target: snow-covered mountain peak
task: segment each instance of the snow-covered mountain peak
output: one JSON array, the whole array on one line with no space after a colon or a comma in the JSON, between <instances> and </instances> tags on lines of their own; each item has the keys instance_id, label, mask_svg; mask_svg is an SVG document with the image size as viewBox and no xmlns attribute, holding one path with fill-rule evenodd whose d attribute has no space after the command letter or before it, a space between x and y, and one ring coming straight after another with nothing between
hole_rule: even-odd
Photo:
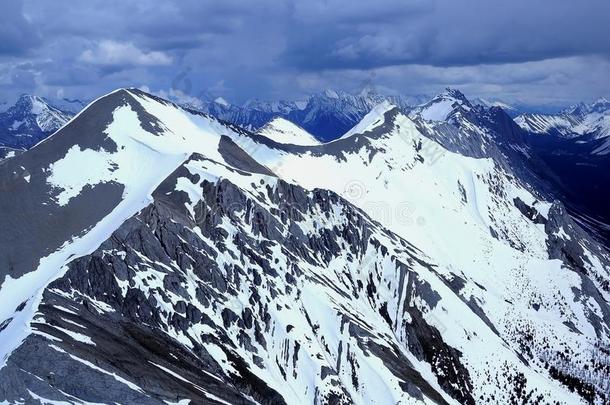
<instances>
[{"instance_id":1,"label":"snow-covered mountain peak","mask_svg":"<svg viewBox=\"0 0 610 405\"><path fill-rule=\"evenodd\" d=\"M154 178L168 174L193 153L224 164L228 164L219 151L222 135L230 135L234 130L210 116L193 114L168 101L156 97L136 89L130 88L115 90L92 103L64 128L32 150L47 148L56 143L72 142L73 146L64 151L61 159L49 163L47 183L53 187L53 198L56 204L63 206L79 196L85 189L109 182L122 185L125 197L133 194L132 189L141 191L139 183L146 183ZM83 140L78 138L78 132L86 132L89 138ZM129 162L139 162L135 166ZM90 121L96 125L90 126Z\"/></svg>"},{"instance_id":2,"label":"snow-covered mountain peak","mask_svg":"<svg viewBox=\"0 0 610 405\"><path fill-rule=\"evenodd\" d=\"M43 101L39 98L33 95L22 93L19 97L15 103L16 106L23 108L32 108L33 104L38 100L41 102Z\"/></svg>"},{"instance_id":3,"label":"snow-covered mountain peak","mask_svg":"<svg viewBox=\"0 0 610 405\"><path fill-rule=\"evenodd\" d=\"M587 108L587 104L586 104L582 102L576 104L568 106L568 107L560 111L559 114L571 114L580 115L586 113ZM525 115L527 114L522 114Z\"/></svg>"},{"instance_id":4,"label":"snow-covered mountain peak","mask_svg":"<svg viewBox=\"0 0 610 405\"><path fill-rule=\"evenodd\" d=\"M360 122L343 135L340 139L345 139L357 134L363 134L372 130L385 122L385 113L398 108L389 101L384 100L373 108L369 113L364 116Z\"/></svg>"},{"instance_id":5,"label":"snow-covered mountain peak","mask_svg":"<svg viewBox=\"0 0 610 405\"><path fill-rule=\"evenodd\" d=\"M461 281L458 289L467 295L463 298L477 305L500 338L518 352L524 343L532 350L525 355L528 366L521 370L530 382L537 364L541 364L540 373L557 375L554 370L568 370L571 366L563 366L561 361L552 360L553 365L544 364L549 357L547 343L560 353L568 340L580 348L597 335L592 328L582 323L575 331L566 326L566 319L550 320L557 316L562 317L556 307L548 305L558 288L565 292L570 289L558 285L571 280L581 286L580 270L570 274L569 258L556 259L558 252L570 252L579 232L558 204L546 201L530 189L509 166L503 166L497 159L500 153L481 159L467 158L457 153L451 153L407 121L405 125L387 125L390 119L373 123L375 136L356 136L292 154L263 147L248 147L260 161L269 167L279 167L282 175L310 189L322 187L340 193L371 215L373 219L396 231L436 261L435 271L442 273L449 269L448 283L457 275ZM467 337L464 345L458 345L468 364L504 362L493 354L482 360L478 346L475 350ZM602 283L608 272L607 263L591 267L596 283ZM456 138L469 136L462 127L456 127ZM608 308L601 296L608 296L607 292L600 288L598 297L603 307ZM531 327L537 332L525 332L534 340L517 338ZM522 304L527 297L535 297L536 305ZM571 319L586 319L579 316L581 309L575 309ZM573 297L568 297L560 305L574 305ZM579 243L586 251L593 246L583 240ZM347 148L348 152L338 155L338 147ZM604 382L595 389L603 393ZM478 377L486 379L485 373L475 373ZM572 234L564 237L561 228ZM603 326L604 334L609 335L610 330ZM539 301L547 308L540 311ZM580 334L587 329L588 338ZM526 364L517 359L513 364ZM590 326L597 323L593 316ZM394 121L401 119L398 112ZM450 313L452 308L443 306ZM557 272L568 271L559 276Z\"/></svg>"},{"instance_id":6,"label":"snow-covered mountain peak","mask_svg":"<svg viewBox=\"0 0 610 405\"><path fill-rule=\"evenodd\" d=\"M443 92L442 92L437 96L434 98L443 98L448 99L446 98L452 99L459 100L463 102L468 102L468 101L465 95L459 90L455 88L447 87L446 87Z\"/></svg>"},{"instance_id":7,"label":"snow-covered mountain peak","mask_svg":"<svg viewBox=\"0 0 610 405\"><path fill-rule=\"evenodd\" d=\"M579 103L563 110L558 114L567 115L571 115L575 117L586 118L587 115L592 114L599 114L610 113L610 101L605 97L600 97L594 101L590 103Z\"/></svg>"},{"instance_id":8,"label":"snow-covered mountain peak","mask_svg":"<svg viewBox=\"0 0 610 405\"><path fill-rule=\"evenodd\" d=\"M463 93L456 89L446 88L443 92L434 97L429 101L412 109L410 113L411 116L418 116L427 121L446 121L453 115L461 112L473 110L473 107L469 100L465 97Z\"/></svg>"},{"instance_id":9,"label":"snow-covered mountain peak","mask_svg":"<svg viewBox=\"0 0 610 405\"><path fill-rule=\"evenodd\" d=\"M300 145L304 146L309 145L319 145L320 143L315 137L299 126L284 118L276 117L256 132L260 135L262 135L276 142L286 144Z\"/></svg>"},{"instance_id":10,"label":"snow-covered mountain peak","mask_svg":"<svg viewBox=\"0 0 610 405\"><path fill-rule=\"evenodd\" d=\"M0 291L0 319L5 320L17 300L23 302L62 268L54 265L64 262L87 244L81 246L78 237L84 229L91 229L86 236L93 239L137 212L150 201L150 192L193 154L227 167L271 174L269 171L245 159L245 154L232 145L227 136L235 137L234 129L209 116L189 113L172 103L135 89L118 89L94 101L59 131L27 152L3 162L2 169L15 175L6 174L1 185L18 195L23 194L27 206L3 206L3 214L25 227L29 223L36 224L41 220L53 222L52 231L42 243L43 236L25 231L11 238L12 244L8 247L7 235L0 231L0 244L6 246L0 253L1 268L9 267L13 278L29 274L16 284L22 291L17 295L4 288ZM64 216L82 209L83 204L91 204L89 215L70 218ZM55 252L55 256L48 256L52 266L35 265L50 252ZM52 215L53 220L43 220ZM28 176L16 176L23 172ZM67 243L72 237L74 244ZM24 208L28 219L24 219ZM9 349L8 344L1 350Z\"/></svg>"},{"instance_id":11,"label":"snow-covered mountain peak","mask_svg":"<svg viewBox=\"0 0 610 405\"><path fill-rule=\"evenodd\" d=\"M18 110L36 115L42 114L50 110L57 110L56 108L51 106L46 100L40 97L34 95L26 94L22 94L18 99L15 104L15 106Z\"/></svg>"},{"instance_id":12,"label":"snow-covered mountain peak","mask_svg":"<svg viewBox=\"0 0 610 405\"><path fill-rule=\"evenodd\" d=\"M26 94L22 94L14 105L9 108L4 112L0 114L0 146L15 148L19 149L24 148L29 148L65 124L70 118L71 114L62 111L50 105L47 101L40 97Z\"/></svg>"}]
</instances>

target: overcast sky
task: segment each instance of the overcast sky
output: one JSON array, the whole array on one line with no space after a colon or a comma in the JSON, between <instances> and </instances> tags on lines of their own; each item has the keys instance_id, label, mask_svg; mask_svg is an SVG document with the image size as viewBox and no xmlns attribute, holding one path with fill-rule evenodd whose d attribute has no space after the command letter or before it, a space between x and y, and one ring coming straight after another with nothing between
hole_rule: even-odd
<instances>
[{"instance_id":1,"label":"overcast sky","mask_svg":"<svg viewBox=\"0 0 610 405\"><path fill-rule=\"evenodd\" d=\"M533 105L563 105L610 95L610 0L376 0L272 0L247 1L165 0L2 0L0 19L0 97L5 98L24 92L51 97L92 98L119 87L145 86L156 92L176 89L194 96L205 94L219 95L230 101L240 102L250 98L272 99L279 98L297 99L305 94L329 88L356 92L367 86L374 86L381 92L411 95L432 94L447 86L457 87L469 95Z\"/></svg>"}]
</instances>

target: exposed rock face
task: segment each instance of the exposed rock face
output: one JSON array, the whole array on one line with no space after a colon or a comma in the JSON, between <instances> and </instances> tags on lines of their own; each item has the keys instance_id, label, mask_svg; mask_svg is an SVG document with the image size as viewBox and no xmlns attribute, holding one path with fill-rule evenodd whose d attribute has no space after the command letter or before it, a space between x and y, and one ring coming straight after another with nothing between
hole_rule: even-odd
<instances>
[{"instance_id":1,"label":"exposed rock face","mask_svg":"<svg viewBox=\"0 0 610 405\"><path fill-rule=\"evenodd\" d=\"M322 190L312 192L258 175L249 194L226 179L212 184L182 167L156 190L154 203L124 224L92 254L72 262L65 275L48 286L32 325L34 332L11 357L0 373L3 398L13 401L28 396L28 390L46 399L158 403L188 398L196 402L222 400L231 403L292 403L283 387L273 387L256 376L256 367L267 370L296 391L297 397L325 403L350 403L373 391L365 378L370 355L377 359L376 372L396 379L396 383L384 382L396 398L428 398L442 404L452 397L464 403L474 403L468 370L461 364L460 352L445 343L439 330L427 323L424 314L439 301L416 273L423 270L420 253L406 242L382 229L340 197ZM429 361L446 394L428 383L415 368L404 350L412 352L419 361ZM192 202L184 191L174 191L179 178L196 183L202 200ZM70 376L75 372L94 383L76 385ZM208 164L197 157L186 165Z\"/></svg>"}]
</instances>

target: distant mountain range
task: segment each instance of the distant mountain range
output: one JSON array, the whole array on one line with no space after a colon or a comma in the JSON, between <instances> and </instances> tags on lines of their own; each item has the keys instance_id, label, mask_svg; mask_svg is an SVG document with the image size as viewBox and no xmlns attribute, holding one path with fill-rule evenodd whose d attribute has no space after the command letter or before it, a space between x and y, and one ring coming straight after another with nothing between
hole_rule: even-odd
<instances>
[{"instance_id":1,"label":"distant mountain range","mask_svg":"<svg viewBox=\"0 0 610 405\"><path fill-rule=\"evenodd\" d=\"M345 92L329 90L311 95L304 101L277 101L269 102L257 100L248 101L242 106L232 105L221 99L215 99L211 101L203 101L188 106L196 110L208 113L218 118L235 124L250 130L258 130L274 118L280 117L297 124L323 142L333 140L344 134L357 123L376 105L386 100L406 110L410 108L409 99L399 96L385 96L369 91L365 91L357 95L353 95Z\"/></svg>"},{"instance_id":2,"label":"distant mountain range","mask_svg":"<svg viewBox=\"0 0 610 405\"><path fill-rule=\"evenodd\" d=\"M439 108L449 109L449 104L439 106L437 98L458 90L449 89L435 97L408 97L383 95L368 89L356 95L334 90L326 90L312 95L301 101L288 101L284 100L272 101L250 100L242 105L232 104L220 97L211 97L182 104L186 108L205 113L255 132L276 118L282 118L302 128L322 142L337 139L346 133L377 105L385 101L397 106L405 113L410 114L414 111L423 111L427 105L435 105ZM520 109L503 102L476 98L469 101L472 106L485 108L500 107L511 117L516 117L516 122L527 131L534 133L553 133L565 137L595 134L596 139L610 134L609 102L603 98L589 105L581 104L569 108L557 114L520 113ZM30 142L26 141L8 140L17 134L12 127L25 120L25 115L30 115L30 123L37 122L39 112L29 112L29 105L38 105L41 111L53 111L61 116L44 123L45 118L41 117L41 127L37 123L19 129L26 138L39 139L58 128L65 118L74 115L87 105L86 101L65 98L50 100L24 94L14 106L5 109L0 122L0 146L22 148ZM427 114L442 114L442 110L429 110ZM442 118L437 116L428 116L427 118ZM171 99L179 104L181 100ZM33 104L27 100L37 100Z\"/></svg>"},{"instance_id":3,"label":"distant mountain range","mask_svg":"<svg viewBox=\"0 0 610 405\"><path fill-rule=\"evenodd\" d=\"M583 222L598 230L606 239L610 237L610 102L603 97L590 104L582 103L564 110L556 114L521 114L515 120L528 134L527 139L536 155L543 159L556 175L551 181L565 194L564 200L570 206L571 212Z\"/></svg>"},{"instance_id":4,"label":"distant mountain range","mask_svg":"<svg viewBox=\"0 0 610 405\"><path fill-rule=\"evenodd\" d=\"M68 122L72 114L61 110L51 105L45 100L39 97L28 95L22 95L13 106L10 107L0 114L0 147L16 149L27 149L44 139L52 133Z\"/></svg>"},{"instance_id":5,"label":"distant mountain range","mask_svg":"<svg viewBox=\"0 0 610 405\"><path fill-rule=\"evenodd\" d=\"M516 120L523 128L533 133L546 134L554 134L567 138L585 135L594 135L597 137L605 137L610 136L610 101L605 98L601 98L590 104L581 103L568 108L556 114L523 114L518 116Z\"/></svg>"}]
</instances>

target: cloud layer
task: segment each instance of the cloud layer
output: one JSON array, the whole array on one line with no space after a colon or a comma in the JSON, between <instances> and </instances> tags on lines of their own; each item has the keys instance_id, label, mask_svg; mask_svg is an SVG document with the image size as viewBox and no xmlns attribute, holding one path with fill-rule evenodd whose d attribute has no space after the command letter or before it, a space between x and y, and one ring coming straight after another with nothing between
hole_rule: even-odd
<instances>
[{"instance_id":1,"label":"cloud layer","mask_svg":"<svg viewBox=\"0 0 610 405\"><path fill-rule=\"evenodd\" d=\"M448 85L459 87L472 95L533 104L560 105L610 94L610 25L606 21L610 11L608 0L552 0L497 2L482 0L381 0L376 2L339 0L262 0L249 4L236 0L219 2L210 0L92 0L87 2L30 0L14 0L6 3L0 18L0 98L25 91L51 96L92 97L121 86L146 86L156 91L173 89L192 96L211 94L238 101L250 98L297 98L306 93L328 87L357 91L363 86L375 85L381 90L415 95L433 93Z\"/></svg>"},{"instance_id":2,"label":"cloud layer","mask_svg":"<svg viewBox=\"0 0 610 405\"><path fill-rule=\"evenodd\" d=\"M131 42L123 43L110 40L102 40L92 49L87 49L80 55L79 60L85 63L96 65L125 67L134 66L143 66L170 65L172 62L172 58L162 52L158 51L145 52L139 49Z\"/></svg>"}]
</instances>

